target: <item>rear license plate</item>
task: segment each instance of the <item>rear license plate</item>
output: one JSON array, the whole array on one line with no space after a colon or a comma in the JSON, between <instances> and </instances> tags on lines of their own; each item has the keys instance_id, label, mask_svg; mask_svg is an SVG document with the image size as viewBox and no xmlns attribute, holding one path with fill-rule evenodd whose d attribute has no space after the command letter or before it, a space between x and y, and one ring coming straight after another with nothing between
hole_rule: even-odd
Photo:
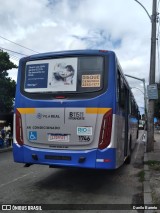
<instances>
[{"instance_id":1,"label":"rear license plate","mask_svg":"<svg viewBox=\"0 0 160 213\"><path fill-rule=\"evenodd\" d=\"M48 141L57 142L69 142L70 137L69 136L68 134L48 134Z\"/></svg>"}]
</instances>

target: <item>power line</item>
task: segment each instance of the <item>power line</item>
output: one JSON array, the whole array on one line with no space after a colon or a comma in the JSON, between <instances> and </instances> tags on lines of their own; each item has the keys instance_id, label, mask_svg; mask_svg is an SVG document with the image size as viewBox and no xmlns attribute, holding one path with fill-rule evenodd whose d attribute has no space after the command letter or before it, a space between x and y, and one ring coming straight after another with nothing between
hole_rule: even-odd
<instances>
[{"instance_id":1,"label":"power line","mask_svg":"<svg viewBox=\"0 0 160 213\"><path fill-rule=\"evenodd\" d=\"M22 57L16 57L18 56L11 53L8 54L13 58L13 57L18 60Z\"/></svg>"},{"instance_id":2,"label":"power line","mask_svg":"<svg viewBox=\"0 0 160 213\"><path fill-rule=\"evenodd\" d=\"M10 57L13 58L18 61L20 60L21 56L18 56L12 53L9 53Z\"/></svg>"},{"instance_id":3,"label":"power line","mask_svg":"<svg viewBox=\"0 0 160 213\"><path fill-rule=\"evenodd\" d=\"M8 50L4 49L6 50L4 51L8 53L11 60L19 62L19 60L23 57L25 56L23 55L21 55L14 51L9 50L7 49ZM0 49L1 51L1 47Z\"/></svg>"},{"instance_id":4,"label":"power line","mask_svg":"<svg viewBox=\"0 0 160 213\"><path fill-rule=\"evenodd\" d=\"M1 38L14 44L29 50L35 52L36 53L40 53L36 51L22 45L12 41L2 36L0 36L0 38Z\"/></svg>"},{"instance_id":5,"label":"power line","mask_svg":"<svg viewBox=\"0 0 160 213\"><path fill-rule=\"evenodd\" d=\"M15 61L19 62L19 59L14 56L10 55L10 58Z\"/></svg>"},{"instance_id":6,"label":"power line","mask_svg":"<svg viewBox=\"0 0 160 213\"><path fill-rule=\"evenodd\" d=\"M0 49L4 50L15 53L21 55L26 56L28 55L24 54L11 50L1 47L0 48Z\"/></svg>"}]
</instances>

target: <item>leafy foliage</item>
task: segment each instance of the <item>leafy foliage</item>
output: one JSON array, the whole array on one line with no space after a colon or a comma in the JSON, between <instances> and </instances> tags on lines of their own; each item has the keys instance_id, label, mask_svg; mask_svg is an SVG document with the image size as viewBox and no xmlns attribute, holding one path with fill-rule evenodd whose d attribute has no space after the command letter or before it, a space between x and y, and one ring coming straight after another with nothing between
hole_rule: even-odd
<instances>
[{"instance_id":1,"label":"leafy foliage","mask_svg":"<svg viewBox=\"0 0 160 213\"><path fill-rule=\"evenodd\" d=\"M8 73L7 71L13 68L17 68L17 66L13 63L10 61L8 53L1 51L0 52L0 112L9 112L11 111L13 106L13 102L15 95L16 82L9 77L8 78Z\"/></svg>"}]
</instances>

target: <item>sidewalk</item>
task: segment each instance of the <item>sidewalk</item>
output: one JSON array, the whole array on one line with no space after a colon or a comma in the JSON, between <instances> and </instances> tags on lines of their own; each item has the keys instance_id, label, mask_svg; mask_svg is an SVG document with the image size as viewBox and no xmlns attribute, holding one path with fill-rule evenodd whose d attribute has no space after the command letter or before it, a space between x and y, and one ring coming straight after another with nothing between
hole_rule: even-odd
<instances>
[{"instance_id":1,"label":"sidewalk","mask_svg":"<svg viewBox=\"0 0 160 213\"><path fill-rule=\"evenodd\" d=\"M159 204L160 206L160 132L158 131L156 131L154 135L155 140L154 145L154 151L152 152L144 153L144 194L144 205L151 204L154 206L155 204L155 206ZM160 212L160 210L155 210L151 211L151 210L149 211L144 211L147 212L156 212L156 213ZM145 143L146 145L146 142Z\"/></svg>"}]
</instances>

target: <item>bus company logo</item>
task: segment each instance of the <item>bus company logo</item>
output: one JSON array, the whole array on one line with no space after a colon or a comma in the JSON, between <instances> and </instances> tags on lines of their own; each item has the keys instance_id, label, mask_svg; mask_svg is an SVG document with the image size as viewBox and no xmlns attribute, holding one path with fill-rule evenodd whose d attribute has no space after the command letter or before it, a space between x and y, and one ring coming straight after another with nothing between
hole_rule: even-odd
<instances>
[{"instance_id":1,"label":"bus company logo","mask_svg":"<svg viewBox=\"0 0 160 213\"><path fill-rule=\"evenodd\" d=\"M37 113L36 118L40 119L45 118L60 118L60 115L54 114L55 115L50 115L39 113Z\"/></svg>"},{"instance_id":2,"label":"bus company logo","mask_svg":"<svg viewBox=\"0 0 160 213\"><path fill-rule=\"evenodd\" d=\"M84 113L85 112L69 112L69 119L72 120L85 120Z\"/></svg>"},{"instance_id":3,"label":"bus company logo","mask_svg":"<svg viewBox=\"0 0 160 213\"><path fill-rule=\"evenodd\" d=\"M39 119L43 118L42 117L42 114L41 113L37 113L36 117Z\"/></svg>"}]
</instances>

